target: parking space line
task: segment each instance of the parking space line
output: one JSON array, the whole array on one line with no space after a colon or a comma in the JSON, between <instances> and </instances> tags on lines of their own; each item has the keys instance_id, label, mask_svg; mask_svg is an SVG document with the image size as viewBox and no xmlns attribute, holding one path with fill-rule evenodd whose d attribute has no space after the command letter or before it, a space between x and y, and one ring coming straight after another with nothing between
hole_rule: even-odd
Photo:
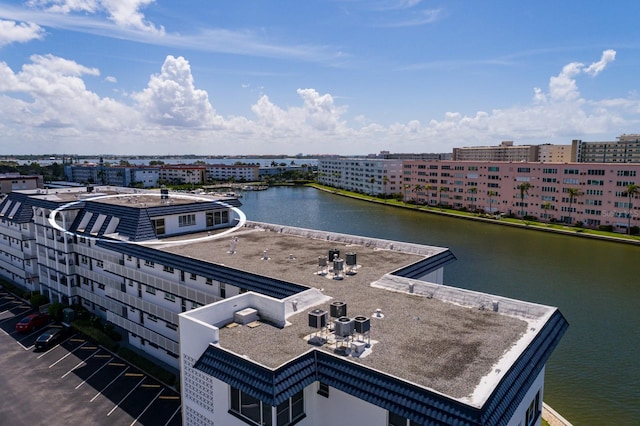
<instances>
[{"instance_id":1,"label":"parking space line","mask_svg":"<svg viewBox=\"0 0 640 426\"><path fill-rule=\"evenodd\" d=\"M90 401L91 402L92 402L100 395L114 382L123 374L129 369L129 366L128 366L117 376L108 384L93 397Z\"/></svg>"},{"instance_id":2,"label":"parking space line","mask_svg":"<svg viewBox=\"0 0 640 426\"><path fill-rule=\"evenodd\" d=\"M51 368L63 360L84 345L87 342L85 342L77 348L72 351L69 352L61 358L59 359L48 367L49 368ZM56 346L58 346L57 344Z\"/></svg>"},{"instance_id":3,"label":"parking space line","mask_svg":"<svg viewBox=\"0 0 640 426\"><path fill-rule=\"evenodd\" d=\"M181 398L179 396L171 395L167 395L165 396L161 396L160 399L167 400L177 400Z\"/></svg>"},{"instance_id":4,"label":"parking space line","mask_svg":"<svg viewBox=\"0 0 640 426\"><path fill-rule=\"evenodd\" d=\"M61 378L65 378L65 377L76 369L80 367L81 365L86 364L85 360L83 360L80 362L75 366L64 374ZM94 354L98 352L100 350L98 348L94 353ZM87 359L92 356L90 355Z\"/></svg>"},{"instance_id":5,"label":"parking space line","mask_svg":"<svg viewBox=\"0 0 640 426\"><path fill-rule=\"evenodd\" d=\"M131 426L135 425L140 418L148 409L155 401L160 395L163 391L165 389L161 389L158 393L153 399L144 409L138 416L130 425ZM140 385L143 386L145 385Z\"/></svg>"},{"instance_id":6,"label":"parking space line","mask_svg":"<svg viewBox=\"0 0 640 426\"><path fill-rule=\"evenodd\" d=\"M136 389L146 378L147 377L143 377L123 398L119 401L113 409L108 412L107 417L111 415L127 397L136 390Z\"/></svg>"},{"instance_id":7,"label":"parking space line","mask_svg":"<svg viewBox=\"0 0 640 426\"><path fill-rule=\"evenodd\" d=\"M67 339L65 340L59 344L56 345L51 348L37 357L38 360L47 354L55 349L63 343L70 339Z\"/></svg>"},{"instance_id":8,"label":"parking space line","mask_svg":"<svg viewBox=\"0 0 640 426\"><path fill-rule=\"evenodd\" d=\"M85 383L89 380L96 374L101 370L108 365L109 365L109 361L107 361L99 368L95 371L88 377L75 387L76 391L78 389ZM110 359L114 359L110 355L106 355L110 357ZM98 355L95 356L98 357Z\"/></svg>"}]
</instances>

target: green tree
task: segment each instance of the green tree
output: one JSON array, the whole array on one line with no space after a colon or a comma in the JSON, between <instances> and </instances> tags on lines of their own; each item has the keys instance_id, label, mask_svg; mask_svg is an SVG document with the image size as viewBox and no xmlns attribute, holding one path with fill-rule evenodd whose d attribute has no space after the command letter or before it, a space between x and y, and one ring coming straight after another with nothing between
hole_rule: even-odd
<instances>
[{"instance_id":1,"label":"green tree","mask_svg":"<svg viewBox=\"0 0 640 426\"><path fill-rule=\"evenodd\" d=\"M541 207L544 209L545 213L545 219L547 216L548 212L552 207L551 203L547 201L548 202L543 203Z\"/></svg>"},{"instance_id":2,"label":"green tree","mask_svg":"<svg viewBox=\"0 0 640 426\"><path fill-rule=\"evenodd\" d=\"M496 191L491 190L487 193L489 204L488 208L490 213L493 211L492 207L493 201L492 197L493 197L498 195Z\"/></svg>"},{"instance_id":3,"label":"green tree","mask_svg":"<svg viewBox=\"0 0 640 426\"><path fill-rule=\"evenodd\" d=\"M431 192L434 188L434 186L430 184L428 184L424 186L424 189L426 193L427 199L427 206L429 205L430 201Z\"/></svg>"},{"instance_id":4,"label":"green tree","mask_svg":"<svg viewBox=\"0 0 640 426\"><path fill-rule=\"evenodd\" d=\"M569 209L568 223L571 224L572 222L571 214L572 212L572 205L574 201L578 197L583 195L579 188L568 188L567 187L566 192L569 196Z\"/></svg>"},{"instance_id":5,"label":"green tree","mask_svg":"<svg viewBox=\"0 0 640 426\"><path fill-rule=\"evenodd\" d=\"M441 198L442 196L442 192L446 191L447 188L444 186L440 186L438 189L438 204L441 208L442 206Z\"/></svg>"},{"instance_id":6,"label":"green tree","mask_svg":"<svg viewBox=\"0 0 640 426\"><path fill-rule=\"evenodd\" d=\"M631 227L632 209L633 207L632 202L632 198L635 198L640 192L640 187L636 184L632 183L627 185L626 189L626 193L629 201L628 206L629 210L627 215L628 221L627 233L631 236Z\"/></svg>"},{"instance_id":7,"label":"green tree","mask_svg":"<svg viewBox=\"0 0 640 426\"><path fill-rule=\"evenodd\" d=\"M387 194L386 193L386 187L389 181L388 177L385 175L382 180L383 184L383 190L384 194L383 195L386 203Z\"/></svg>"},{"instance_id":8,"label":"green tree","mask_svg":"<svg viewBox=\"0 0 640 426\"><path fill-rule=\"evenodd\" d=\"M418 204L418 193L424 189L424 186L420 184L416 184L413 189L412 191L416 194L416 207Z\"/></svg>"},{"instance_id":9,"label":"green tree","mask_svg":"<svg viewBox=\"0 0 640 426\"><path fill-rule=\"evenodd\" d=\"M374 184L376 181L375 177L371 177L369 180L369 182L371 185L370 189L371 187L370 195L373 196L373 188Z\"/></svg>"},{"instance_id":10,"label":"green tree","mask_svg":"<svg viewBox=\"0 0 640 426\"><path fill-rule=\"evenodd\" d=\"M525 215L524 206L524 201L525 195L528 195L528 192L531 187L531 186L528 182L524 182L517 186L520 192L521 208L521 216L523 219Z\"/></svg>"}]
</instances>

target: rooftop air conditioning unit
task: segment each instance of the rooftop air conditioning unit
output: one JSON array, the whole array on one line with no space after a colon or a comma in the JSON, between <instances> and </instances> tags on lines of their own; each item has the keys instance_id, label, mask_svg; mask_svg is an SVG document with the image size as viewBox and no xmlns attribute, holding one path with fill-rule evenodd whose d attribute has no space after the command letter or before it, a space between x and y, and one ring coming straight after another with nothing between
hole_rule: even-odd
<instances>
[{"instance_id":1,"label":"rooftop air conditioning unit","mask_svg":"<svg viewBox=\"0 0 640 426\"><path fill-rule=\"evenodd\" d=\"M370 318L363 316L357 316L353 318L354 323L355 331L360 334L367 333L370 329Z\"/></svg>"},{"instance_id":2,"label":"rooftop air conditioning unit","mask_svg":"<svg viewBox=\"0 0 640 426\"><path fill-rule=\"evenodd\" d=\"M334 322L334 331L336 336L341 337L347 337L352 335L354 330L354 323L352 319L345 316L337 318Z\"/></svg>"},{"instance_id":3,"label":"rooftop air conditioning unit","mask_svg":"<svg viewBox=\"0 0 640 426\"><path fill-rule=\"evenodd\" d=\"M323 328L327 326L328 318L328 312L324 310L319 309L315 309L310 311L308 315L309 327L319 329Z\"/></svg>"},{"instance_id":4,"label":"rooftop air conditioning unit","mask_svg":"<svg viewBox=\"0 0 640 426\"><path fill-rule=\"evenodd\" d=\"M330 316L334 318L336 318L343 317L347 315L347 305L345 302L335 301L330 304Z\"/></svg>"}]
</instances>

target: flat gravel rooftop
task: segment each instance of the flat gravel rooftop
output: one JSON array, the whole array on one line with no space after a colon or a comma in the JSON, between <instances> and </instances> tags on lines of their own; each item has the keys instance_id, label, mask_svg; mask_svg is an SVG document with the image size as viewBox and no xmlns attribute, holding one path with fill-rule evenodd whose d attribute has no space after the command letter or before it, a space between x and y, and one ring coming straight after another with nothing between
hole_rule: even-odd
<instances>
[{"instance_id":1,"label":"flat gravel rooftop","mask_svg":"<svg viewBox=\"0 0 640 426\"><path fill-rule=\"evenodd\" d=\"M371 319L370 339L373 344L360 356L344 356L349 360L448 395L455 398L469 397L481 380L526 331L528 323L524 320L488 310L466 307L432 298L370 286L389 273L447 250L442 248L349 236L340 241L334 239L337 234L309 231L309 235L291 235L278 230L278 226L264 227L243 227L231 236L238 237L233 254L229 253L232 244L230 236L215 240L162 248L164 251L224 265L246 271L319 289L332 300L318 304L313 308L329 311L331 301L346 302L348 317L363 316ZM307 325L310 308L288 317L289 325L282 328L263 322L250 325L234 325L220 328L220 346L271 368L275 368L317 346L308 343L307 337L316 331ZM345 275L343 280L334 280L331 275L318 275L318 258L334 248L339 250L342 259L348 251L356 253L358 266L356 275ZM328 343L318 348L335 353L333 334L325 334ZM373 316L378 308L384 316L381 320ZM269 259L264 259L264 249Z\"/></svg>"}]
</instances>

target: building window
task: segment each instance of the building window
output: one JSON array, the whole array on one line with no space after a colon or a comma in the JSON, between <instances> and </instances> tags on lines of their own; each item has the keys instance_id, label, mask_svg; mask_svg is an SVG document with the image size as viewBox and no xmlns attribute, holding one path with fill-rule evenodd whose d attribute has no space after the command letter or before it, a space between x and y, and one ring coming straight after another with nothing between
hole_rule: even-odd
<instances>
[{"instance_id":1,"label":"building window","mask_svg":"<svg viewBox=\"0 0 640 426\"><path fill-rule=\"evenodd\" d=\"M176 296L170 293L167 293L165 291L164 299L173 302L175 302Z\"/></svg>"},{"instance_id":2,"label":"building window","mask_svg":"<svg viewBox=\"0 0 640 426\"><path fill-rule=\"evenodd\" d=\"M276 411L276 422L277 426L284 426L292 424L305 416L304 409L304 391L300 391L278 405Z\"/></svg>"},{"instance_id":3,"label":"building window","mask_svg":"<svg viewBox=\"0 0 640 426\"><path fill-rule=\"evenodd\" d=\"M229 412L239 418L250 424L270 426L272 425L272 418L271 414L272 410L270 405L264 404L258 399L247 394L235 388L231 387L230 409Z\"/></svg>"},{"instance_id":4,"label":"building window","mask_svg":"<svg viewBox=\"0 0 640 426\"><path fill-rule=\"evenodd\" d=\"M197 279L197 275L192 273L190 274L190 278L191 280L195 280Z\"/></svg>"},{"instance_id":5,"label":"building window","mask_svg":"<svg viewBox=\"0 0 640 426\"><path fill-rule=\"evenodd\" d=\"M169 266L165 266L167 265L163 266L163 271L166 272L173 274L174 272L174 268Z\"/></svg>"},{"instance_id":6,"label":"building window","mask_svg":"<svg viewBox=\"0 0 640 426\"><path fill-rule=\"evenodd\" d=\"M180 227L192 226L196 224L196 218L195 214L189 214L187 215L183 215L179 216L178 221L179 228Z\"/></svg>"},{"instance_id":7,"label":"building window","mask_svg":"<svg viewBox=\"0 0 640 426\"><path fill-rule=\"evenodd\" d=\"M155 295L156 293L156 289L152 287L147 285L145 289L146 292L150 294Z\"/></svg>"},{"instance_id":8,"label":"building window","mask_svg":"<svg viewBox=\"0 0 640 426\"><path fill-rule=\"evenodd\" d=\"M229 412L249 424L272 426L272 407L256 398L249 395L235 388L231 387L231 403ZM276 426L285 426L294 424L301 419L305 417L304 408L304 400L303 391L301 391L279 404L276 408Z\"/></svg>"},{"instance_id":9,"label":"building window","mask_svg":"<svg viewBox=\"0 0 640 426\"><path fill-rule=\"evenodd\" d=\"M388 415L388 426L418 426L419 424L395 413L389 412Z\"/></svg>"},{"instance_id":10,"label":"building window","mask_svg":"<svg viewBox=\"0 0 640 426\"><path fill-rule=\"evenodd\" d=\"M104 264L102 260L96 260L96 266L100 268L104 268Z\"/></svg>"},{"instance_id":11,"label":"building window","mask_svg":"<svg viewBox=\"0 0 640 426\"><path fill-rule=\"evenodd\" d=\"M154 267L154 262L147 260L145 260L144 265L150 267Z\"/></svg>"},{"instance_id":12,"label":"building window","mask_svg":"<svg viewBox=\"0 0 640 426\"><path fill-rule=\"evenodd\" d=\"M166 232L165 223L165 219L163 218L159 218L161 219L153 219L152 222L153 227L154 225L155 231L157 236L164 235Z\"/></svg>"},{"instance_id":13,"label":"building window","mask_svg":"<svg viewBox=\"0 0 640 426\"><path fill-rule=\"evenodd\" d=\"M317 392L318 394L327 398L329 397L329 387L327 384L320 382L318 384L318 388Z\"/></svg>"},{"instance_id":14,"label":"building window","mask_svg":"<svg viewBox=\"0 0 640 426\"><path fill-rule=\"evenodd\" d=\"M527 410L526 415L525 422L525 426L529 426L535 423L539 417L540 411L540 392L539 390L535 397L530 404Z\"/></svg>"}]
</instances>

